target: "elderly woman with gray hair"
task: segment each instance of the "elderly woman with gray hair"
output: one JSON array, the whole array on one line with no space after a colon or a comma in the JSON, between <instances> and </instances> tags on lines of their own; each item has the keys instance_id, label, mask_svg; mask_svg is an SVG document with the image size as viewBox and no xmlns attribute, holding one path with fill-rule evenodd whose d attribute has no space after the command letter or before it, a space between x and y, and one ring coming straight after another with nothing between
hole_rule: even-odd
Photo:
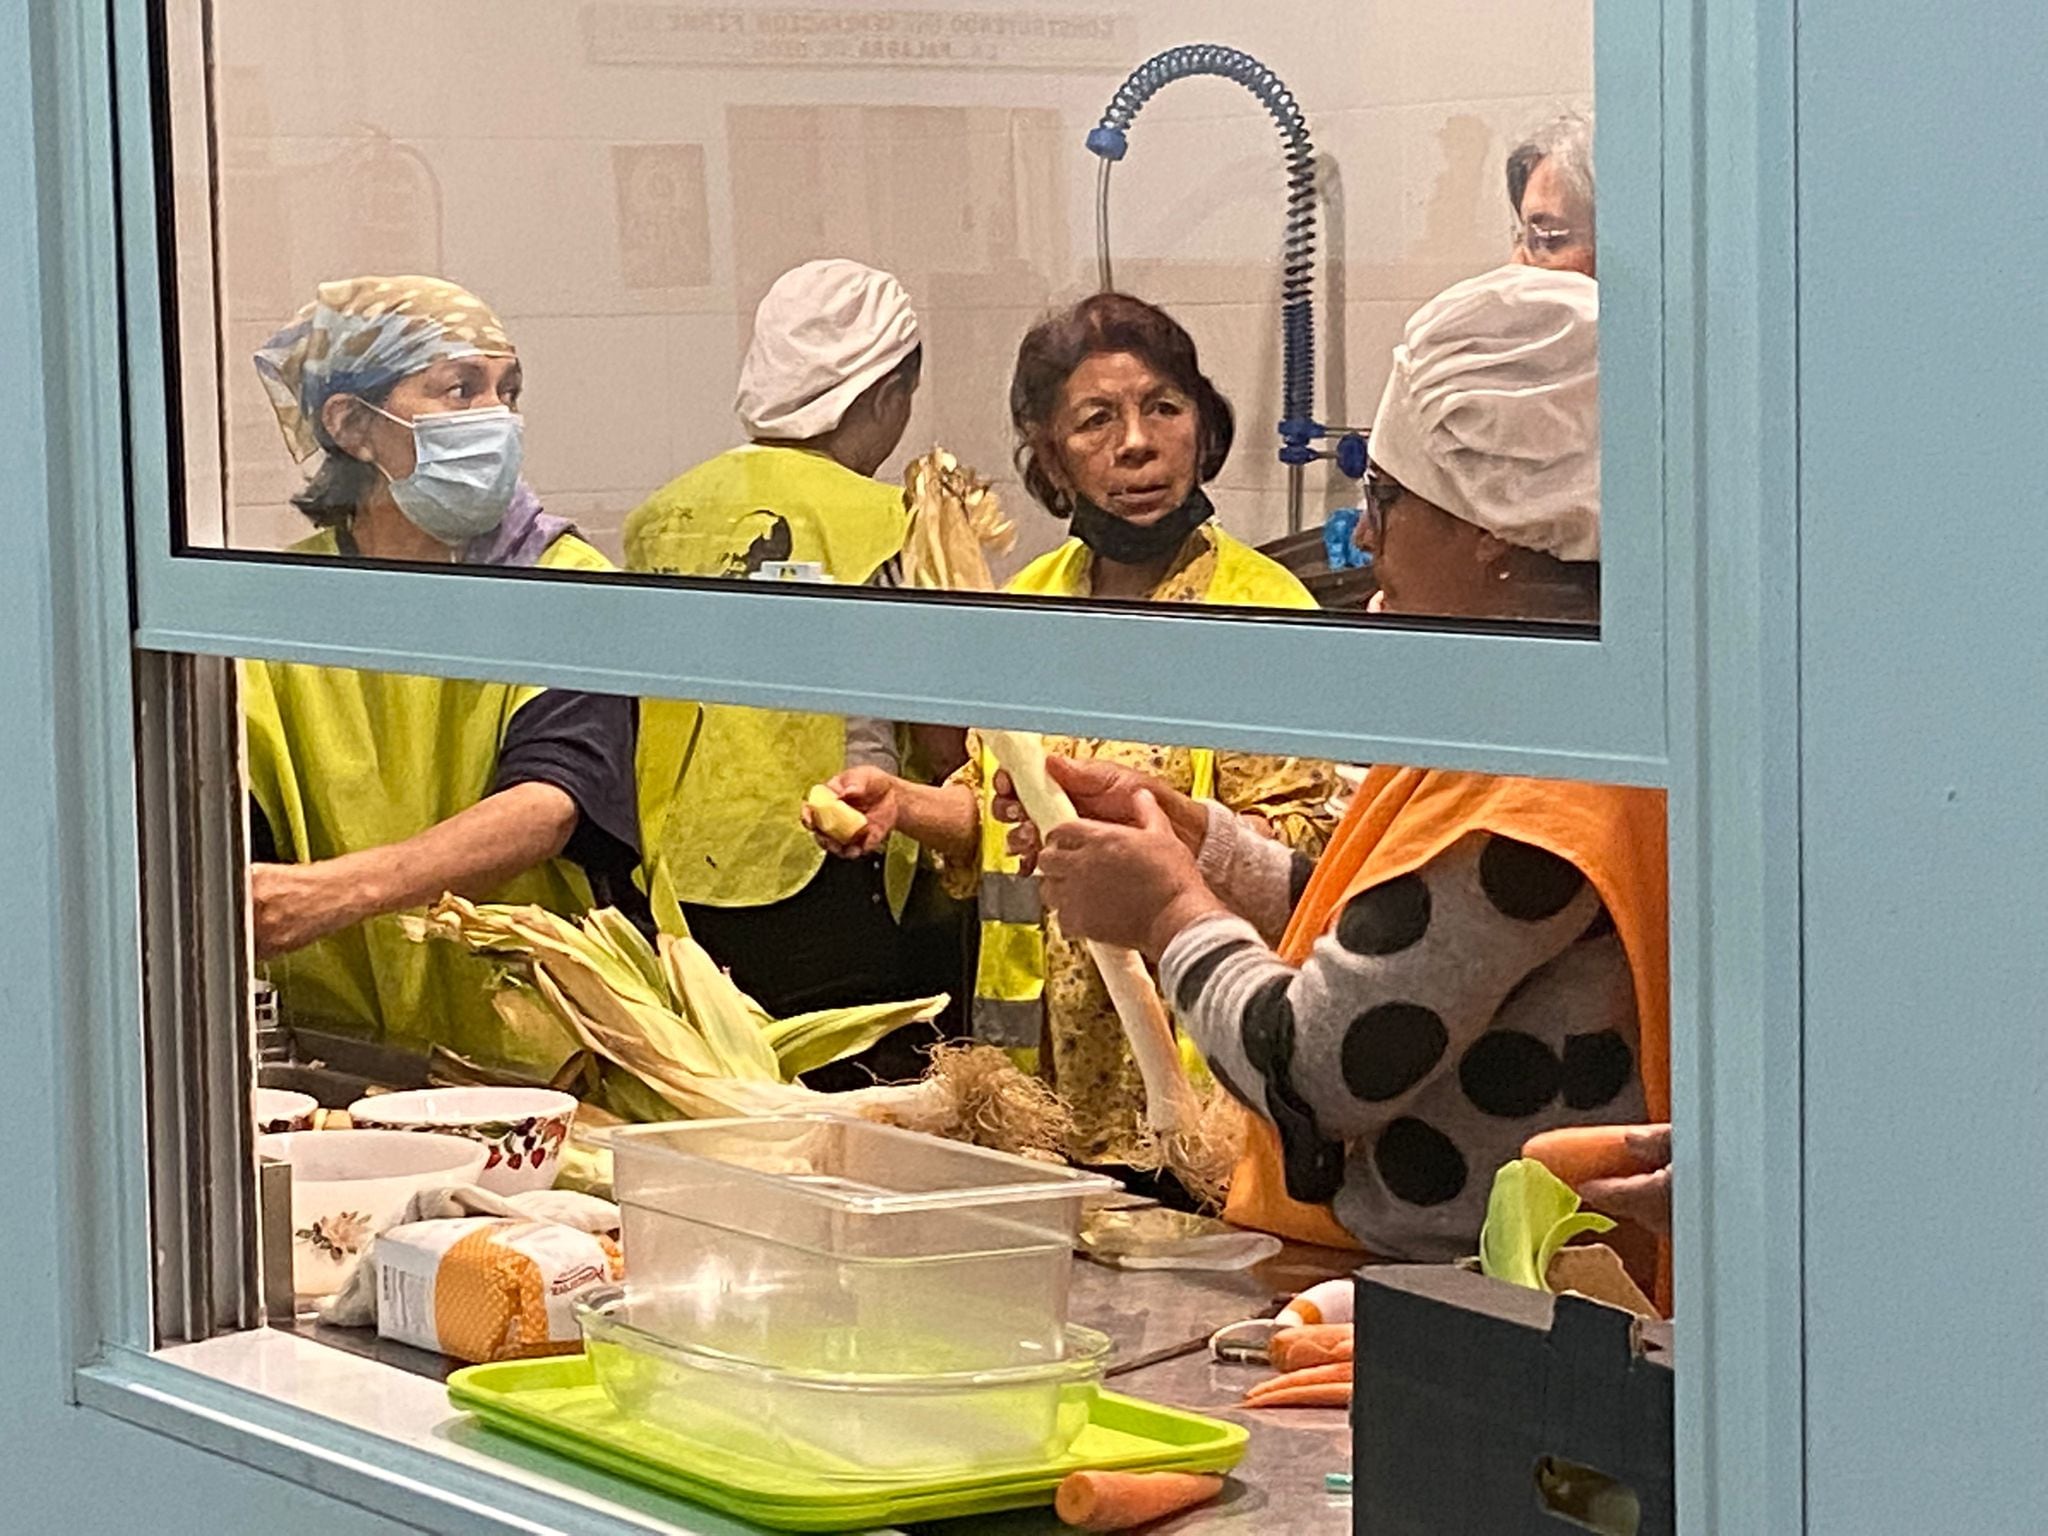
<instances>
[{"instance_id":1,"label":"elderly woman with gray hair","mask_svg":"<svg viewBox=\"0 0 2048 1536\"><path fill-rule=\"evenodd\" d=\"M1550 119L1511 151L1506 162L1507 191L1515 220L1513 261L1517 264L1596 275L1595 190L1592 116L1572 110Z\"/></svg>"}]
</instances>

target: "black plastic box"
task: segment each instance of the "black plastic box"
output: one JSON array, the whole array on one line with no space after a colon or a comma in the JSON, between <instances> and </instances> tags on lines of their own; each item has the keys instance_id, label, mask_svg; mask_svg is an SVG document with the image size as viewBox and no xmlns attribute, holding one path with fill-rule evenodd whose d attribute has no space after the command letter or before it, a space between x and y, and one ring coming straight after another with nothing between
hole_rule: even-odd
<instances>
[{"instance_id":1,"label":"black plastic box","mask_svg":"<svg viewBox=\"0 0 2048 1536\"><path fill-rule=\"evenodd\" d=\"M1556 1536L1587 1531L1669 1536L1673 1533L1673 1389L1671 1328L1577 1296L1554 1297L1449 1266L1389 1266L1364 1269L1358 1276L1354 1447L1353 1530L1363 1536Z\"/></svg>"}]
</instances>

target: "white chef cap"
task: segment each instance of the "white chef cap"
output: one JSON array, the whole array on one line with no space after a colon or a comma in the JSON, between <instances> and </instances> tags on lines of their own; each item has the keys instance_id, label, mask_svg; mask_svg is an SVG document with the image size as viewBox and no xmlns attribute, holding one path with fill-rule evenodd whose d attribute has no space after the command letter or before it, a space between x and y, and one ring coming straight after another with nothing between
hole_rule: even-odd
<instances>
[{"instance_id":1,"label":"white chef cap","mask_svg":"<svg viewBox=\"0 0 2048 1536\"><path fill-rule=\"evenodd\" d=\"M919 325L905 289L894 276L851 261L835 259L810 262L787 272L773 284L757 310L750 344L741 372L735 409L752 438L797 442L835 429L858 396L904 361L919 344Z\"/></svg>"},{"instance_id":2,"label":"white chef cap","mask_svg":"<svg viewBox=\"0 0 2048 1536\"><path fill-rule=\"evenodd\" d=\"M1407 323L1370 437L1370 458L1410 491L1507 542L1573 562L1599 558L1600 430L1598 387L1598 288L1594 280L1573 272L1510 265L1457 284L1426 303Z\"/></svg>"}]
</instances>

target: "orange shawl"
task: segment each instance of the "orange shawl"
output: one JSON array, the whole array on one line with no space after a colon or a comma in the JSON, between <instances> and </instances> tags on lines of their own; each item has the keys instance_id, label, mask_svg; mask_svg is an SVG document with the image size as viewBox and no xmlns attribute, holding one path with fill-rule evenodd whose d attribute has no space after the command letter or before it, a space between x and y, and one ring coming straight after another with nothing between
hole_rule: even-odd
<instances>
[{"instance_id":1,"label":"orange shawl","mask_svg":"<svg viewBox=\"0 0 2048 1536\"><path fill-rule=\"evenodd\" d=\"M1669 1119L1668 905L1665 797L1661 791L1405 768L1374 767L1318 864L1280 944L1280 956L1301 965L1349 899L1359 891L1417 870L1471 832L1482 831L1538 846L1572 863L1594 884L1612 917L1632 969L1639 1026L1639 1061L1650 1118ZM1360 1247L1325 1206L1306 1206L1287 1197L1277 1132L1264 1118L1253 1117L1247 1149L1233 1177L1225 1216L1237 1224L1335 1248Z\"/></svg>"}]
</instances>

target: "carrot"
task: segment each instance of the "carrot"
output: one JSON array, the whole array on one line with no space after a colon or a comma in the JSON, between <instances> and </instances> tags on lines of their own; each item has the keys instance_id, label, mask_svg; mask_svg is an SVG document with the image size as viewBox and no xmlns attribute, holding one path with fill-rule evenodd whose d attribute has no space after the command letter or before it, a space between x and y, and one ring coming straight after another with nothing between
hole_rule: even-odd
<instances>
[{"instance_id":1,"label":"carrot","mask_svg":"<svg viewBox=\"0 0 2048 1536\"><path fill-rule=\"evenodd\" d=\"M1318 1283L1294 1298L1279 1315L1278 1320L1288 1326L1350 1323L1353 1319L1355 1283L1350 1277Z\"/></svg>"},{"instance_id":2,"label":"carrot","mask_svg":"<svg viewBox=\"0 0 2048 1536\"><path fill-rule=\"evenodd\" d=\"M1345 1381L1285 1388L1272 1391L1244 1405L1253 1408L1325 1407L1338 1408L1348 1407L1352 1400L1352 1383Z\"/></svg>"},{"instance_id":3,"label":"carrot","mask_svg":"<svg viewBox=\"0 0 2048 1536\"><path fill-rule=\"evenodd\" d=\"M1223 1478L1217 1475L1168 1472L1140 1473L1105 1471L1079 1471L1066 1476L1056 1491L1055 1510L1063 1524L1088 1532L1116 1532L1134 1529L1211 1500L1222 1490Z\"/></svg>"},{"instance_id":4,"label":"carrot","mask_svg":"<svg viewBox=\"0 0 2048 1536\"><path fill-rule=\"evenodd\" d=\"M1522 1155L1540 1162L1565 1183L1575 1188L1592 1179L1628 1176L1646 1171L1626 1141L1631 1132L1640 1132L1643 1128L1618 1125L1596 1125L1553 1129L1531 1137L1523 1144Z\"/></svg>"},{"instance_id":5,"label":"carrot","mask_svg":"<svg viewBox=\"0 0 2048 1536\"><path fill-rule=\"evenodd\" d=\"M1246 1394L1245 1402L1254 1405L1261 1403L1272 1393L1299 1387L1317 1386L1340 1382L1349 1383L1353 1377L1353 1363L1348 1360L1317 1365L1289 1372L1254 1385Z\"/></svg>"},{"instance_id":6,"label":"carrot","mask_svg":"<svg viewBox=\"0 0 2048 1536\"><path fill-rule=\"evenodd\" d=\"M1352 1324L1324 1324L1283 1329L1272 1337L1268 1347L1269 1360L1280 1371L1291 1371L1312 1366L1352 1360L1354 1351L1355 1332Z\"/></svg>"}]
</instances>

